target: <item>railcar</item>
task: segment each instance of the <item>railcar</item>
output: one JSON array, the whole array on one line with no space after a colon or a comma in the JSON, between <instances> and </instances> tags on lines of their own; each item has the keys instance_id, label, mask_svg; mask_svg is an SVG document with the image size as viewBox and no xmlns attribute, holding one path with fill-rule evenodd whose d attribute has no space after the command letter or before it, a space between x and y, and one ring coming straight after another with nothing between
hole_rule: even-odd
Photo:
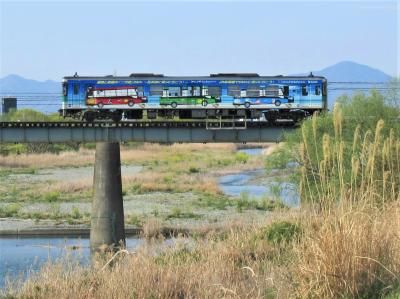
<instances>
[{"instance_id":1,"label":"railcar","mask_svg":"<svg viewBox=\"0 0 400 299\"><path fill-rule=\"evenodd\" d=\"M327 80L323 77L311 75L307 76L261 76L257 74L241 73L228 73L212 74L208 76L186 77L165 76L160 74L135 73L125 77L110 76L100 77L83 77L76 75L63 78L63 100L60 112L61 116L92 121L99 119L110 119L114 121L142 119L154 119L159 117L189 119L227 118L256 119L264 116L269 122L275 122L282 119L286 120L297 121L318 111L324 111L327 107Z\"/></svg>"}]
</instances>

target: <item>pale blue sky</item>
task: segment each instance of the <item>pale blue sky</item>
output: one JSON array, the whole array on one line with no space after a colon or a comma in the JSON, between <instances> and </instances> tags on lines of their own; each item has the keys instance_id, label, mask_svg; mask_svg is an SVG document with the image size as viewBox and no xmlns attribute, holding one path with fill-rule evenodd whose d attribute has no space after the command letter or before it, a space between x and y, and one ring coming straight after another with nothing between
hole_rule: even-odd
<instances>
[{"instance_id":1,"label":"pale blue sky","mask_svg":"<svg viewBox=\"0 0 400 299\"><path fill-rule=\"evenodd\" d=\"M396 75L398 70L398 28L397 19L398 9L396 1L324 2L320 1L304 2L230 2L226 1L212 2L80 2L9 2L1 1L0 77L10 74L18 74L28 78L43 80L50 79L57 80L76 71L81 75L104 75L108 74L127 75L133 72L153 72L174 75L205 75L215 72L257 72L265 75L288 74L320 69L343 60L350 60L380 69L391 75Z\"/></svg>"}]
</instances>

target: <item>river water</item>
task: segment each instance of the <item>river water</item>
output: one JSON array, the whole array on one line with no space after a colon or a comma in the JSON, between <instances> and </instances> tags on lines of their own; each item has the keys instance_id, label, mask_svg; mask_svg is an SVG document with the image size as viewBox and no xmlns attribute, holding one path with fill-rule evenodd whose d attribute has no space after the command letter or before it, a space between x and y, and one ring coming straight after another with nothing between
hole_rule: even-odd
<instances>
[{"instance_id":1,"label":"river water","mask_svg":"<svg viewBox=\"0 0 400 299\"><path fill-rule=\"evenodd\" d=\"M48 236L50 237L40 236L38 237L12 237L0 238L0 288L4 286L6 277L15 277L19 275L26 277L30 270L36 271L47 261L52 261L69 256L75 260L77 260L83 264L87 264L90 258L89 237L84 237L70 236L60 237ZM145 241L136 237L128 237L126 240L128 250L133 250Z\"/></svg>"},{"instance_id":2,"label":"river water","mask_svg":"<svg viewBox=\"0 0 400 299\"><path fill-rule=\"evenodd\" d=\"M50 260L54 261L67 255L75 259L84 264L88 263L90 258L89 238L73 236L67 237L12 237L0 238L0 289L4 286L7 275L12 278L21 275L26 278L30 270L37 271L46 261ZM254 178L263 177L265 170L263 169L254 170L222 176L219 181L219 185L222 191L229 196L240 197L244 192L251 198L256 200L262 198L276 196L276 185L279 185L278 194L280 199L289 206L294 207L298 206L299 199L296 187L289 183L276 182L273 178L266 183L251 182ZM126 241L128 250L132 250L136 248L145 241L136 237L128 237ZM262 148L240 149L239 151L251 155L258 155L262 153Z\"/></svg>"},{"instance_id":3,"label":"river water","mask_svg":"<svg viewBox=\"0 0 400 299\"><path fill-rule=\"evenodd\" d=\"M291 183L278 180L278 177L271 177L265 180L266 174L264 168L248 171L222 176L219 180L219 188L227 195L235 197L239 197L245 194L250 198L255 200L265 198L279 198L285 204L290 207L298 207L300 199L296 185ZM238 152L243 152L249 155L258 155L262 153L263 148L253 148L249 149L242 149ZM294 163L289 163L287 168L295 167ZM261 180L254 180L255 178L259 178Z\"/></svg>"}]
</instances>

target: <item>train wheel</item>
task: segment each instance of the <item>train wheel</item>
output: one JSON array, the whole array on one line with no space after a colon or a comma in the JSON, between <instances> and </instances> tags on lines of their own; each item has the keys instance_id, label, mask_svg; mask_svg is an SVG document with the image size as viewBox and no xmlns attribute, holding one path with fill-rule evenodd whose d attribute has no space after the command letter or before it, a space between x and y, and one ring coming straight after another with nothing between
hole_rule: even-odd
<instances>
[{"instance_id":1,"label":"train wheel","mask_svg":"<svg viewBox=\"0 0 400 299\"><path fill-rule=\"evenodd\" d=\"M281 101L279 100L275 100L275 104L276 106L280 106L281 105Z\"/></svg>"},{"instance_id":2,"label":"train wheel","mask_svg":"<svg viewBox=\"0 0 400 299\"><path fill-rule=\"evenodd\" d=\"M176 102L172 102L171 105L172 108L176 108L177 107L177 103Z\"/></svg>"},{"instance_id":3,"label":"train wheel","mask_svg":"<svg viewBox=\"0 0 400 299\"><path fill-rule=\"evenodd\" d=\"M202 106L205 107L208 105L208 101L207 100L203 100L202 102Z\"/></svg>"},{"instance_id":4,"label":"train wheel","mask_svg":"<svg viewBox=\"0 0 400 299\"><path fill-rule=\"evenodd\" d=\"M114 122L118 122L121 121L122 117L122 113L116 113L112 114L111 118Z\"/></svg>"},{"instance_id":5,"label":"train wheel","mask_svg":"<svg viewBox=\"0 0 400 299\"><path fill-rule=\"evenodd\" d=\"M128 106L133 107L134 106L134 102L132 101L128 101Z\"/></svg>"},{"instance_id":6,"label":"train wheel","mask_svg":"<svg viewBox=\"0 0 400 299\"><path fill-rule=\"evenodd\" d=\"M250 102L245 102L244 106L246 107L244 108L250 108L250 104L251 106Z\"/></svg>"},{"instance_id":7,"label":"train wheel","mask_svg":"<svg viewBox=\"0 0 400 299\"><path fill-rule=\"evenodd\" d=\"M96 116L96 114L94 112L88 111L84 113L83 118L85 120L88 122L93 122L95 120Z\"/></svg>"}]
</instances>

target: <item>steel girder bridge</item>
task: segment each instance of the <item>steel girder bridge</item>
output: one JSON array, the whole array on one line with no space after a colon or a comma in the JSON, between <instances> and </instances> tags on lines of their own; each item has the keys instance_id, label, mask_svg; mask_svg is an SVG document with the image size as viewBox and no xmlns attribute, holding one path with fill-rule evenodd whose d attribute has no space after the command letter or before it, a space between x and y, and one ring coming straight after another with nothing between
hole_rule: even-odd
<instances>
[{"instance_id":1,"label":"steel girder bridge","mask_svg":"<svg viewBox=\"0 0 400 299\"><path fill-rule=\"evenodd\" d=\"M292 131L297 127L290 123L281 123L272 125L265 121L231 121L227 122L217 121L138 121L136 122L95 122L91 123L83 122L0 122L0 143L28 143L41 142L46 143L69 142L125 142L129 141L167 143L212 143L231 142L236 143L259 142L282 142L284 132Z\"/></svg>"}]
</instances>

